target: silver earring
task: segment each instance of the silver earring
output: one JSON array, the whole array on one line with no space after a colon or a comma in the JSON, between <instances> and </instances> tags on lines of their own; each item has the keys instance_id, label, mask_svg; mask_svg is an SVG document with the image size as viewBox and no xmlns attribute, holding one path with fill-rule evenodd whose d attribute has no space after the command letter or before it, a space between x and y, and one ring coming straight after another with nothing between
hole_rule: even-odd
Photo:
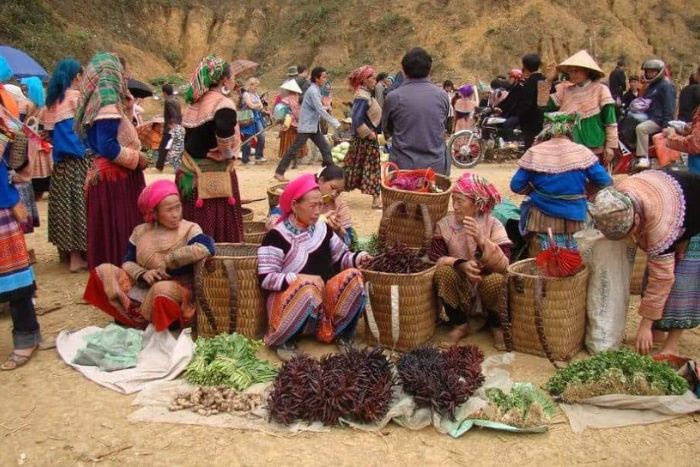
<instances>
[{"instance_id":1,"label":"silver earring","mask_svg":"<svg viewBox=\"0 0 700 467\"><path fill-rule=\"evenodd\" d=\"M223 95L229 95L231 93L230 89L226 86L224 85L221 90L221 91Z\"/></svg>"}]
</instances>

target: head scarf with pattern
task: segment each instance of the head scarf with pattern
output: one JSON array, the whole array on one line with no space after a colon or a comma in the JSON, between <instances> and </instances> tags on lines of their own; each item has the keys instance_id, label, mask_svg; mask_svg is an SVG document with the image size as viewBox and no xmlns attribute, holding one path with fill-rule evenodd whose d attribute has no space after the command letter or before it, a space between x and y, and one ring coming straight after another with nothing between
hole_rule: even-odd
<instances>
[{"instance_id":1,"label":"head scarf with pattern","mask_svg":"<svg viewBox=\"0 0 700 467\"><path fill-rule=\"evenodd\" d=\"M353 91L357 91L363 85L364 81L373 76L376 72L374 68L369 65L364 65L352 71L348 77L348 83Z\"/></svg>"},{"instance_id":2,"label":"head scarf with pattern","mask_svg":"<svg viewBox=\"0 0 700 467\"><path fill-rule=\"evenodd\" d=\"M157 180L144 188L140 194L137 201L137 206L145 221L148 222L155 222L157 219L156 209L159 203L169 196L174 195L179 196L178 186L172 180Z\"/></svg>"},{"instance_id":3,"label":"head scarf with pattern","mask_svg":"<svg viewBox=\"0 0 700 467\"><path fill-rule=\"evenodd\" d=\"M121 63L117 56L111 53L102 52L96 54L90 62L86 70L80 86L81 98L75 117L75 129L78 134L84 135L99 113L100 109L108 105L116 105L120 111L125 112L127 99L129 95L123 68Z\"/></svg>"},{"instance_id":4,"label":"head scarf with pattern","mask_svg":"<svg viewBox=\"0 0 700 467\"><path fill-rule=\"evenodd\" d=\"M313 190L318 189L318 185L316 178L313 174L302 174L288 183L280 197L279 205L282 215L278 222L281 222L288 218L292 213L292 206L293 202L301 199L304 195Z\"/></svg>"},{"instance_id":5,"label":"head scarf with pattern","mask_svg":"<svg viewBox=\"0 0 700 467\"><path fill-rule=\"evenodd\" d=\"M197 102L213 85L218 84L222 77L226 68L227 62L215 55L210 55L202 59L202 60L190 78L190 84L187 89L185 95L186 102L190 104Z\"/></svg>"},{"instance_id":6,"label":"head scarf with pattern","mask_svg":"<svg viewBox=\"0 0 700 467\"><path fill-rule=\"evenodd\" d=\"M501 195L496 187L483 177L477 174L469 172L465 172L454 184L454 190L472 199L474 202L480 214L489 214L495 206L501 202Z\"/></svg>"},{"instance_id":7,"label":"head scarf with pattern","mask_svg":"<svg viewBox=\"0 0 700 467\"><path fill-rule=\"evenodd\" d=\"M559 136L572 137L573 130L579 121L579 114L575 113L571 114L560 112L553 112L544 114L544 125L543 129L537 137L538 142L546 141Z\"/></svg>"}]
</instances>

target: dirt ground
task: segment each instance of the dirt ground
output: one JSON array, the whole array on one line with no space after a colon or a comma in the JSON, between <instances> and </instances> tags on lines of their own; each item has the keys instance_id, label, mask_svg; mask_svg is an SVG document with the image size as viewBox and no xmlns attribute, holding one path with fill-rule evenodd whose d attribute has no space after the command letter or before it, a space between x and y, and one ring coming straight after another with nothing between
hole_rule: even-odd
<instances>
[{"instance_id":1,"label":"dirt ground","mask_svg":"<svg viewBox=\"0 0 700 467\"><path fill-rule=\"evenodd\" d=\"M107 465L391 465L558 465L581 464L616 465L698 465L693 460L700 431L700 415L689 416L658 424L610 430L590 430L578 435L572 432L561 413L547 434L515 435L476 429L455 440L430 428L414 432L391 424L378 435L338 428L324 434L301 434L288 438L262 433L183 425L132 423L127 420L134 397L120 395L90 382L62 362L54 350L41 351L27 366L16 371L0 373L0 384L3 394L0 406L0 465L84 465L97 462ZM27 238L37 257L38 306L42 331L45 337L53 337L62 329L76 330L88 325L106 326L108 319L81 299L87 273L71 274L59 263L56 251L47 241L46 219L47 200L39 202L42 227ZM518 353L511 369L513 380L542 384L553 372L553 366L545 359ZM272 162L265 166L241 167L238 173L244 198L263 197L272 180ZM371 199L356 192L347 194L359 234L366 235L376 231L381 213L370 209ZM476 171L487 177L508 194L508 183L515 165L480 165ZM700 359L700 331L687 332L682 341L682 353ZM0 355L7 355L11 349L9 315L0 316ZM467 337L466 342L478 344L487 355L496 352L487 333ZM304 341L301 348L317 355L336 349ZM632 342L637 318L632 308L628 320L627 343ZM259 219L266 214L265 201L252 204ZM300 166L301 170L310 171L316 167ZM150 173L148 180L164 176Z\"/></svg>"}]
</instances>

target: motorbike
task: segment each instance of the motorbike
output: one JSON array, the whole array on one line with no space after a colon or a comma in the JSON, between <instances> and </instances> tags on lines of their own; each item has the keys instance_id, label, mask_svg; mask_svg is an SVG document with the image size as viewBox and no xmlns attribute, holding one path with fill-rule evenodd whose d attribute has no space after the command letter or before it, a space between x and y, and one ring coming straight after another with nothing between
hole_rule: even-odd
<instances>
[{"instance_id":1,"label":"motorbike","mask_svg":"<svg viewBox=\"0 0 700 467\"><path fill-rule=\"evenodd\" d=\"M504 141L507 132L503 127L506 119L497 115L493 108L487 107L475 108L475 123L472 128L459 131L455 133L449 138L446 149L448 159L450 159L453 165L459 168L472 168L479 164L485 157L487 152L495 150L508 148L521 155L525 150L524 143L520 137L521 132L517 129L513 130L515 141L509 142Z\"/></svg>"}]
</instances>

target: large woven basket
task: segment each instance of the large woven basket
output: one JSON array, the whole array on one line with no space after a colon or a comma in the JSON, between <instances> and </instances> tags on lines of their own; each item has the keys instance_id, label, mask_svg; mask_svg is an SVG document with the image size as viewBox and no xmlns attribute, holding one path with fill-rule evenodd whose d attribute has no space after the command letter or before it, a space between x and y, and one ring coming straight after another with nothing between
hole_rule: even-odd
<instances>
[{"instance_id":1,"label":"large woven basket","mask_svg":"<svg viewBox=\"0 0 700 467\"><path fill-rule=\"evenodd\" d=\"M254 222L245 222L243 226L244 232L244 243L251 244L260 245L266 233L266 226L265 222L258 221Z\"/></svg>"},{"instance_id":2,"label":"large woven basket","mask_svg":"<svg viewBox=\"0 0 700 467\"><path fill-rule=\"evenodd\" d=\"M9 152L8 165L11 169L19 169L28 161L28 138L22 131L14 132L14 135Z\"/></svg>"},{"instance_id":3,"label":"large woven basket","mask_svg":"<svg viewBox=\"0 0 700 467\"><path fill-rule=\"evenodd\" d=\"M645 252L641 249L637 249L635 256L635 260L632 273L630 285L630 295L641 295L642 291L642 285L647 263L647 256Z\"/></svg>"},{"instance_id":4,"label":"large woven basket","mask_svg":"<svg viewBox=\"0 0 700 467\"><path fill-rule=\"evenodd\" d=\"M242 218L244 223L248 222L252 222L254 219L254 213L252 209L246 207L242 207L241 210L242 214Z\"/></svg>"},{"instance_id":5,"label":"large woven basket","mask_svg":"<svg viewBox=\"0 0 700 467\"><path fill-rule=\"evenodd\" d=\"M216 249L215 255L197 263L195 267L195 298L197 311L196 334L203 337L210 337L223 333L237 332L251 338L261 338L266 326L266 315L263 296L258 282L257 259L257 245L220 243L215 245Z\"/></svg>"},{"instance_id":6,"label":"large woven basket","mask_svg":"<svg viewBox=\"0 0 700 467\"><path fill-rule=\"evenodd\" d=\"M374 345L379 344L388 349L403 351L413 348L428 341L434 335L437 312L437 304L433 284L434 266L425 271L413 274L392 274L363 270L363 274L368 298L366 306L365 319L366 326L365 335L367 340Z\"/></svg>"},{"instance_id":7,"label":"large woven basket","mask_svg":"<svg viewBox=\"0 0 700 467\"><path fill-rule=\"evenodd\" d=\"M280 183L270 186L267 190L268 201L270 209L271 209L279 205L279 199L283 190L286 186L287 182L283 183Z\"/></svg>"},{"instance_id":8,"label":"large woven basket","mask_svg":"<svg viewBox=\"0 0 700 467\"><path fill-rule=\"evenodd\" d=\"M437 175L436 184L444 192L440 193L424 193L407 191L391 188L382 181L381 190L383 210L389 217L384 227L380 233L381 238L388 244L399 242L413 248L420 248L425 246L424 228L427 224L424 220L426 212L433 226L447 214L449 204L451 183L448 177ZM390 181L398 172L386 172L386 179Z\"/></svg>"},{"instance_id":9,"label":"large woven basket","mask_svg":"<svg viewBox=\"0 0 700 467\"><path fill-rule=\"evenodd\" d=\"M588 269L584 268L574 276L562 278L542 276L533 259L527 259L513 264L508 268L507 283L507 290L509 301L509 316L501 317L507 349L546 357L552 362L569 360L583 348L586 323L586 308Z\"/></svg>"}]
</instances>

